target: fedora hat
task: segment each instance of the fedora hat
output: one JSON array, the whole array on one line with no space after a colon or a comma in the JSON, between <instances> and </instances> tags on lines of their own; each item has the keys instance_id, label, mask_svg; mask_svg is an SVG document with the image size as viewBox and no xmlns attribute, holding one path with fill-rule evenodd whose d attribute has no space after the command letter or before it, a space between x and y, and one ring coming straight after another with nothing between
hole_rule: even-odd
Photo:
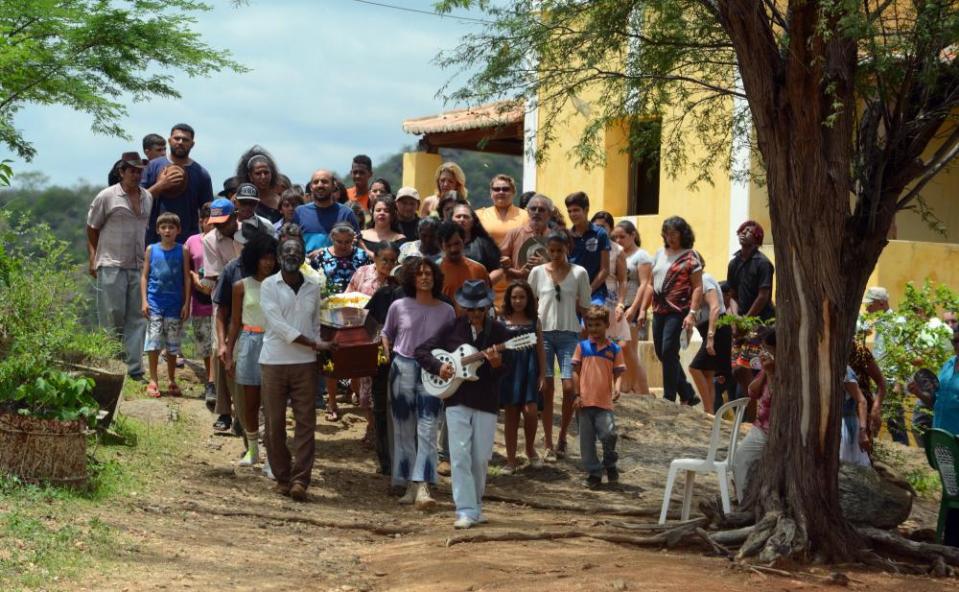
<instances>
[{"instance_id":1,"label":"fedora hat","mask_svg":"<svg viewBox=\"0 0 959 592\"><path fill-rule=\"evenodd\" d=\"M487 307L491 305L493 301L493 292L484 280L468 280L455 292L455 300L459 306L466 309Z\"/></svg>"},{"instance_id":2,"label":"fedora hat","mask_svg":"<svg viewBox=\"0 0 959 592\"><path fill-rule=\"evenodd\" d=\"M135 151L125 152L120 157L121 162L129 166L141 169L145 168L148 164L148 161L142 158L139 153Z\"/></svg>"}]
</instances>

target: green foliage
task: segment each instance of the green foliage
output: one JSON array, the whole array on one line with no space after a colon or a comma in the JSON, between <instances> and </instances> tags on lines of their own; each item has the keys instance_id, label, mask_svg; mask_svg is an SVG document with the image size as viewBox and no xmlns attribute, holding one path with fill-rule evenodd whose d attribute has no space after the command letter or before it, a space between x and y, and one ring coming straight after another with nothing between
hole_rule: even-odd
<instances>
[{"instance_id":1,"label":"green foliage","mask_svg":"<svg viewBox=\"0 0 959 592\"><path fill-rule=\"evenodd\" d=\"M939 320L930 321L930 317L942 312L959 310L959 296L947 286L926 280L920 289L912 283L907 284L902 302L897 309L866 314L863 318L864 324L860 332L860 339L873 330L882 339L883 349L877 360L885 378L900 384L906 384L918 369L927 368L938 374L939 369L953 354L951 343L951 330Z\"/></svg>"},{"instance_id":2,"label":"green foliage","mask_svg":"<svg viewBox=\"0 0 959 592\"><path fill-rule=\"evenodd\" d=\"M98 405L92 397L93 380L85 377L76 378L60 370L48 369L37 372L31 367L24 365L23 359L18 357L7 363L0 366L0 393L6 393L0 397L0 409L43 419L53 419L63 421L83 420L92 425L98 411Z\"/></svg>"},{"instance_id":3,"label":"green foliage","mask_svg":"<svg viewBox=\"0 0 959 592\"><path fill-rule=\"evenodd\" d=\"M96 362L115 357L120 352L120 343L103 331L87 329L80 320L88 305L87 295L81 282L82 272L78 265L70 265L69 245L55 237L47 225L32 223L27 217L13 220L8 212L0 212L0 407L39 417L67 420L93 418L97 407L90 396L91 383L84 379L75 379L55 369L63 362Z\"/></svg>"},{"instance_id":4,"label":"green foliage","mask_svg":"<svg viewBox=\"0 0 959 592\"><path fill-rule=\"evenodd\" d=\"M661 120L662 138L632 132L627 150L640 160L651 149L660 155L664 172L694 174L692 183L711 182L714 171L728 169L740 179L768 164L773 139L789 137L795 118L777 118L774 113L803 101L822 116L822 125L838 132L821 139L837 145L819 150L823 154L844 153L856 197L856 232L886 232L876 220L913 205L928 182L959 154L959 132L949 127L959 112L959 64L954 43L959 37L959 2L944 0L905 3L877 0L791 0L784 2L677 0L522 0L506 3L481 0L436 0L436 10L478 9L490 23L477 33L465 36L457 48L437 55L437 63L455 74L440 92L450 102L472 105L506 99L538 101L538 158L545 159L570 122L570 113L584 121L583 131L567 155L583 166L602 165L606 154L603 130L624 120ZM748 171L735 170L732 155L733 137L750 144L757 166ZM752 128L754 115L762 127Z\"/></svg>"},{"instance_id":5,"label":"green foliage","mask_svg":"<svg viewBox=\"0 0 959 592\"><path fill-rule=\"evenodd\" d=\"M924 497L937 498L941 490L941 482L938 474L930 470L918 468L910 471L904 476L906 480L919 496Z\"/></svg>"},{"instance_id":6,"label":"green foliage","mask_svg":"<svg viewBox=\"0 0 959 592\"><path fill-rule=\"evenodd\" d=\"M717 327L730 326L742 334L747 334L755 331L763 327L774 326L775 322L775 318L771 318L767 320L754 316L745 316L723 315L717 320Z\"/></svg>"},{"instance_id":7,"label":"green foliage","mask_svg":"<svg viewBox=\"0 0 959 592\"><path fill-rule=\"evenodd\" d=\"M0 0L0 142L28 160L36 151L13 123L15 114L24 104L63 105L93 117L92 128L95 132L127 137L119 122L127 114L125 102L160 98L179 98L172 74L178 71L193 77L204 76L226 69L244 71L225 51L214 50L201 41L199 34L192 30L198 12L209 10L210 6L195 0L73 0L66 2L59 0Z\"/></svg>"},{"instance_id":8,"label":"green foliage","mask_svg":"<svg viewBox=\"0 0 959 592\"><path fill-rule=\"evenodd\" d=\"M27 218L47 224L55 236L69 244L69 248L64 254L70 263L86 261L86 228L84 223L89 206L93 198L106 184L106 169L102 174L102 185L81 182L69 187L51 185L48 177L38 172L19 172L14 185L0 192L0 209L9 212L13 219Z\"/></svg>"}]
</instances>

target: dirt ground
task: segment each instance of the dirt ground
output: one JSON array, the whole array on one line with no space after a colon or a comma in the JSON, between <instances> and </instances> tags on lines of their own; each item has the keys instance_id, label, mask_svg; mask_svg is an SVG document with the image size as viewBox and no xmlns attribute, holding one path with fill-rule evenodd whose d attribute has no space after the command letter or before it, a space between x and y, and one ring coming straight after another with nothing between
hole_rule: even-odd
<instances>
[{"instance_id":1,"label":"dirt ground","mask_svg":"<svg viewBox=\"0 0 959 592\"><path fill-rule=\"evenodd\" d=\"M807 590L825 588L829 572L842 569L851 579L849 588L915 592L959 587L952 581L899 576L845 567L818 568L788 577L731 568L726 560L705 555L702 550L660 551L580 538L554 541L466 543L447 547L447 539L455 534L448 480L440 485L438 510L428 515L400 505L387 494L388 478L376 474L372 452L361 445L364 423L356 408L344 403L345 418L335 425L319 419L316 467L308 503L297 503L271 492L271 483L258 470L236 468L242 445L238 438L211 434L212 418L199 399L199 388L191 383L185 398L125 402L120 412L154 421L166 421L172 407L189 426L189 452L171 464L164 479L143 492L100 509L101 519L118 530L123 543L106 570L91 574L65 589L98 591L181 590L234 590L263 592L277 590L391 591L600 590ZM711 420L701 412L649 398L624 396L618 409L622 486L589 492L583 488L575 437L570 441L571 459L537 470L527 468L514 475L497 474L504 452L500 433L487 493L517 502L487 501L484 508L491 522L467 532L599 529L610 532L617 521L654 522L661 500L666 468L671 457L704 454ZM624 517L573 510L537 509L521 503L524 499L539 505L613 506L646 509L648 517ZM921 502L914 511L914 523L927 525L937 509L929 502ZM696 495L716 495L716 483L703 478Z\"/></svg>"}]
</instances>

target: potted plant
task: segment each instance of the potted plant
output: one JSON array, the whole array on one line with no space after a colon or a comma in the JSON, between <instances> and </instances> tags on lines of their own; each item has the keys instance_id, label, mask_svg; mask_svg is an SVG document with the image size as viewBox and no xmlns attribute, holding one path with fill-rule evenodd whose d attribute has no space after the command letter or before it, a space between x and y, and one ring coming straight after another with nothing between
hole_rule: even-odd
<instances>
[{"instance_id":1,"label":"potted plant","mask_svg":"<svg viewBox=\"0 0 959 592\"><path fill-rule=\"evenodd\" d=\"M11 473L28 482L48 482L61 485L83 486L87 479L86 454L86 433L98 413L97 403L92 398L93 381L89 378L73 376L61 370L50 368L38 369L30 358L22 357L6 358L0 365L0 393L5 393L0 405L0 471Z\"/></svg>"}]
</instances>

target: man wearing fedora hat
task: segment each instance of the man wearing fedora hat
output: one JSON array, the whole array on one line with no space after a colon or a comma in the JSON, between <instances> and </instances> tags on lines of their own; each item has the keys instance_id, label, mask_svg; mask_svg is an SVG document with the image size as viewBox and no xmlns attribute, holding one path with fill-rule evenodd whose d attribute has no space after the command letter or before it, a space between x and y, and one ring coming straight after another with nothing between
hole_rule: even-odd
<instances>
[{"instance_id":1,"label":"man wearing fedora hat","mask_svg":"<svg viewBox=\"0 0 959 592\"><path fill-rule=\"evenodd\" d=\"M491 318L488 313L493 301L493 292L484 280L471 279L465 281L455 294L456 303L465 314L454 319L416 349L415 358L422 368L444 378L452 378L454 368L449 364L445 364L432 355L432 350L436 348L453 351L463 344L470 344L485 353L486 361L479 369L477 381L464 381L453 395L445 400L445 413L449 436L452 488L457 517L453 525L457 528L467 528L486 521L482 513L482 500L489 461L492 455L499 403L499 382L506 370L501 354L490 348L508 340L510 334L503 324Z\"/></svg>"},{"instance_id":2,"label":"man wearing fedora hat","mask_svg":"<svg viewBox=\"0 0 959 592\"><path fill-rule=\"evenodd\" d=\"M94 199L88 211L87 228L89 271L96 281L98 323L101 327L115 332L123 340L129 376L141 380L144 373L142 362L146 323L142 315L139 285L145 250L145 236L153 202L152 195L138 185L147 162L136 151L123 153L118 164L120 182L101 191Z\"/></svg>"}]
</instances>

